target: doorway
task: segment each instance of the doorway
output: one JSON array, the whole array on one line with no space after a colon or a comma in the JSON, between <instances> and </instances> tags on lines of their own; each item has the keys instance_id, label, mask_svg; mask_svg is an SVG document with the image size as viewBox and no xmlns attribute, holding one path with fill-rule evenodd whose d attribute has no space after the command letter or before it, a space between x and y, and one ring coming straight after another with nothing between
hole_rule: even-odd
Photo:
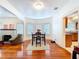
<instances>
[{"instance_id":1,"label":"doorway","mask_svg":"<svg viewBox=\"0 0 79 59\"><path fill-rule=\"evenodd\" d=\"M65 29L65 31L64 29L65 33L65 47L73 47L78 45L78 21L79 17L78 16L78 12L76 13L72 13L72 14L65 17L64 16L64 21L65 27L64 25Z\"/></svg>"}]
</instances>

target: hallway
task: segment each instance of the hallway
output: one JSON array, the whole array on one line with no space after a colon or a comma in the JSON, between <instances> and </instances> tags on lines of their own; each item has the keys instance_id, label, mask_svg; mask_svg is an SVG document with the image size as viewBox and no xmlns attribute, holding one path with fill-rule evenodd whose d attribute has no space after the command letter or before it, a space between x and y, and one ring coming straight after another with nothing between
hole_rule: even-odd
<instances>
[{"instance_id":1,"label":"hallway","mask_svg":"<svg viewBox=\"0 0 79 59\"><path fill-rule=\"evenodd\" d=\"M54 43L50 43L50 41L48 41L50 48L50 49L46 51L42 50L36 51L27 51L26 49L26 45L27 47L30 41L27 41L25 42L24 43L20 45L15 45L17 46L13 45L15 46L9 45L5 45L0 47L0 59L72 59L70 57L71 55L65 50L59 47L58 45Z\"/></svg>"}]
</instances>

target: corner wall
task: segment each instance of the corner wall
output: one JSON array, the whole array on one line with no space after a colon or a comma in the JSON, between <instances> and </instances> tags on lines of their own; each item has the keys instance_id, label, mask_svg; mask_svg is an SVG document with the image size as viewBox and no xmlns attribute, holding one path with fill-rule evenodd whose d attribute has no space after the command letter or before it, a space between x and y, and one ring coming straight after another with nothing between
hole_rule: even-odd
<instances>
[{"instance_id":1,"label":"corner wall","mask_svg":"<svg viewBox=\"0 0 79 59\"><path fill-rule=\"evenodd\" d=\"M64 47L65 45L64 37L63 24L63 20L60 16L59 18L58 15L55 15L53 19L53 24L52 22L53 26L53 30L51 31L53 31L53 35L52 35L55 41L59 46Z\"/></svg>"},{"instance_id":2,"label":"corner wall","mask_svg":"<svg viewBox=\"0 0 79 59\"><path fill-rule=\"evenodd\" d=\"M0 25L3 27L4 24L9 24L7 25L12 24L14 24L15 29L16 29L16 25L19 23L24 23L22 21L15 17L0 17ZM17 29L14 33L14 31L0 31L0 42L2 39L2 35L6 34L17 35Z\"/></svg>"}]
</instances>

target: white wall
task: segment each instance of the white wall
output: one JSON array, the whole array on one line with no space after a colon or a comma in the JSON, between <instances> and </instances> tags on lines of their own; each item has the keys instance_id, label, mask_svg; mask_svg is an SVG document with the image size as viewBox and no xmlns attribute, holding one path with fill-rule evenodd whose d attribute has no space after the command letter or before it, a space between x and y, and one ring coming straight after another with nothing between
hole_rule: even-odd
<instances>
[{"instance_id":1,"label":"white wall","mask_svg":"<svg viewBox=\"0 0 79 59\"><path fill-rule=\"evenodd\" d=\"M0 24L13 24L22 23L22 21L15 17L0 17Z\"/></svg>"},{"instance_id":2,"label":"white wall","mask_svg":"<svg viewBox=\"0 0 79 59\"><path fill-rule=\"evenodd\" d=\"M60 9L58 13L53 16L53 23L52 21L53 25L53 33L55 40L57 44L64 48L65 46L65 35L64 26L64 22L63 17L70 14L75 11L78 10L79 10L79 0L71 0L64 6L63 7L61 10Z\"/></svg>"},{"instance_id":3,"label":"white wall","mask_svg":"<svg viewBox=\"0 0 79 59\"><path fill-rule=\"evenodd\" d=\"M63 8L62 7L60 11L59 9L59 13L61 17L62 16L68 15L75 11L76 10L78 10L79 8L79 0L70 0Z\"/></svg>"},{"instance_id":4,"label":"white wall","mask_svg":"<svg viewBox=\"0 0 79 59\"><path fill-rule=\"evenodd\" d=\"M63 31L64 33L63 28L63 20L60 16L59 18L58 15L55 15L53 19L53 23L52 21L53 27L52 25L53 29L53 37L57 44L61 46L62 47L66 46L65 45L64 39L64 35Z\"/></svg>"},{"instance_id":5,"label":"white wall","mask_svg":"<svg viewBox=\"0 0 79 59\"><path fill-rule=\"evenodd\" d=\"M27 24L29 23L36 24L34 25L39 24L49 23L51 26L50 33L51 35L47 38L52 39L52 17L48 17L50 18L40 19L34 19L26 18L25 22L24 20L24 25L26 25L26 26L24 26L25 31L24 29L25 36L24 34L25 38L26 41L27 39L28 41L29 37L27 34L27 28L26 28Z\"/></svg>"},{"instance_id":6,"label":"white wall","mask_svg":"<svg viewBox=\"0 0 79 59\"><path fill-rule=\"evenodd\" d=\"M15 18L15 17L0 17L0 24L2 27L4 24L8 24L9 25L9 24L14 24L15 25L15 29L16 29L16 26L18 23L24 23L20 20L18 18ZM9 31L9 30L8 31L2 30L0 31L0 38L2 38L2 35L6 34L17 35L17 30L14 31ZM0 40L2 40L0 39ZM12 33L13 33L13 34Z\"/></svg>"},{"instance_id":7,"label":"white wall","mask_svg":"<svg viewBox=\"0 0 79 59\"><path fill-rule=\"evenodd\" d=\"M27 18L26 19L24 22L25 26L24 24L24 35L25 39L23 40L27 40L26 35L26 27L25 29L26 26L25 25L30 22L33 23L47 23L45 22L53 24L52 25L52 30L53 34L52 35L57 44L61 46L61 47L65 47L65 43L64 32L64 28L63 17L70 14L76 10L79 10L79 0L71 0L64 6L62 6L64 7L60 9L58 14L58 11L57 14L53 15L53 19L52 17L50 18L43 19L39 20L35 20ZM15 20L12 18L0 18L0 23L7 23L5 22L9 23L13 22L11 23L17 23L18 21L16 18ZM10 20L12 21L9 21Z\"/></svg>"},{"instance_id":8,"label":"white wall","mask_svg":"<svg viewBox=\"0 0 79 59\"><path fill-rule=\"evenodd\" d=\"M49 23L51 26L51 30L50 28L51 34L51 35L48 37L52 39L52 21L52 17L43 19L35 19L25 18L27 19L23 22L24 21L17 19L19 18L11 17L0 17L0 24L15 24L15 25L19 23L24 23L24 37L23 41L30 39L29 38L27 35L27 28L26 28L28 23L41 24L45 23Z\"/></svg>"}]
</instances>

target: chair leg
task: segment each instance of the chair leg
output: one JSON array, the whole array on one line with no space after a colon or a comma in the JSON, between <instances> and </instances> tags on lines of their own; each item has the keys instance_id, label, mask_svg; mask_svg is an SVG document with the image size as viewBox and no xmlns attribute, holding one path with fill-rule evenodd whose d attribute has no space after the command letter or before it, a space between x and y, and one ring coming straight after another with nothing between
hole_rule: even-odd
<instances>
[{"instance_id":1,"label":"chair leg","mask_svg":"<svg viewBox=\"0 0 79 59\"><path fill-rule=\"evenodd\" d=\"M36 41L36 48L37 46L37 39Z\"/></svg>"},{"instance_id":2,"label":"chair leg","mask_svg":"<svg viewBox=\"0 0 79 59\"><path fill-rule=\"evenodd\" d=\"M33 39L32 41L32 47L33 45Z\"/></svg>"},{"instance_id":3,"label":"chair leg","mask_svg":"<svg viewBox=\"0 0 79 59\"><path fill-rule=\"evenodd\" d=\"M44 45L46 45L46 40L44 38Z\"/></svg>"},{"instance_id":4,"label":"chair leg","mask_svg":"<svg viewBox=\"0 0 79 59\"><path fill-rule=\"evenodd\" d=\"M40 41L40 47L41 45L41 39Z\"/></svg>"}]
</instances>

